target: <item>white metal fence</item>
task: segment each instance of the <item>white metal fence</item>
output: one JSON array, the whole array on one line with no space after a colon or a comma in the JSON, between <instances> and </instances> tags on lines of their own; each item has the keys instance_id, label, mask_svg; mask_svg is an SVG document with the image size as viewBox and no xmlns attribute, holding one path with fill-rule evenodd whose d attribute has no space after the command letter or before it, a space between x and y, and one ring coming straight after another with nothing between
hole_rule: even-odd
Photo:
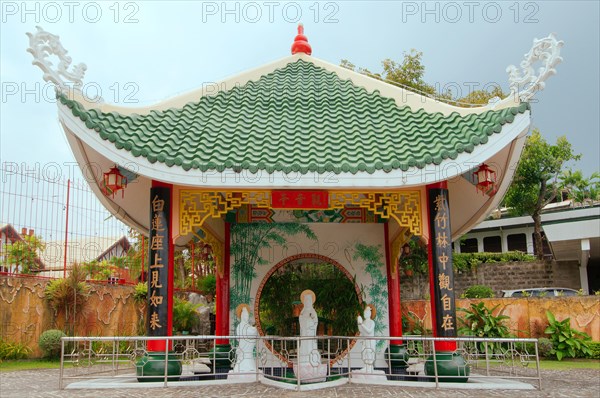
<instances>
[{"instance_id":1,"label":"white metal fence","mask_svg":"<svg viewBox=\"0 0 600 398\"><path fill-rule=\"evenodd\" d=\"M87 380L103 381L105 387L109 381L116 387L121 383L132 383L146 379L158 380L156 375L145 375L141 372L136 374L138 361L147 354L147 342L151 340L167 340L171 349L163 352L165 362L176 360L182 364L182 374L175 378L166 374L158 376L161 385L194 385L198 383L261 382L295 390L348 383L388 382L392 384L418 382L413 385L427 385L439 387L440 383L464 380L466 368L470 369L469 382L478 384L478 388L486 388L486 381L501 389L502 382L523 382L533 384L541 390L541 383L537 339L499 339L460 337L451 339L416 336L405 336L401 338L406 347L409 358L407 362L400 361L386 350L377 351L373 365L375 376L364 372L367 359L372 357L363 344L369 337L317 336L321 366L326 368L325 378L296 376L293 368L297 361L297 350L303 337L286 337L264 336L252 338L244 336L240 338L254 340L256 344L252 356L257 371L231 374L236 358L236 344L238 336L173 336L168 337L63 337L61 347L60 388L72 383ZM463 370L459 368L455 375L438 375L438 368L445 360L436 349L435 341L457 341L457 352L465 361ZM213 348L217 339L229 339L233 348L228 352L215 352ZM374 338L385 348L390 341L399 339L378 336ZM425 368L428 360L433 364L426 373Z\"/></svg>"}]
</instances>

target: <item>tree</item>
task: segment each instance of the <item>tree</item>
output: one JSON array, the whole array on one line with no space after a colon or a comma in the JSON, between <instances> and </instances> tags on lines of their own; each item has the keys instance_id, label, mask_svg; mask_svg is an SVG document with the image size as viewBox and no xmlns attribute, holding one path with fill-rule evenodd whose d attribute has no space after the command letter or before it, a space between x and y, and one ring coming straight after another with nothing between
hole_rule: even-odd
<instances>
[{"instance_id":1,"label":"tree","mask_svg":"<svg viewBox=\"0 0 600 398\"><path fill-rule=\"evenodd\" d=\"M385 79L410 87L430 95L435 95L436 91L435 87L425 82L423 78L425 71L425 67L422 63L422 59L423 53L413 49L409 52L404 52L403 56L404 56L402 63L398 63L390 59L386 59L382 61Z\"/></svg>"},{"instance_id":2,"label":"tree","mask_svg":"<svg viewBox=\"0 0 600 398\"><path fill-rule=\"evenodd\" d=\"M34 271L40 269L40 262L38 254L45 249L45 244L39 236L31 235L32 236L26 235L21 240L17 240L12 243L4 245L3 251L6 253L4 262L7 267L15 266L15 272L19 272L23 274L29 274Z\"/></svg>"},{"instance_id":3,"label":"tree","mask_svg":"<svg viewBox=\"0 0 600 398\"><path fill-rule=\"evenodd\" d=\"M495 97L502 99L507 96L504 94L500 86L492 86L490 91L484 89L480 90L475 90L471 92L465 96L457 100L457 102L468 104L477 104L484 105L488 104L489 100Z\"/></svg>"},{"instance_id":4,"label":"tree","mask_svg":"<svg viewBox=\"0 0 600 398\"><path fill-rule=\"evenodd\" d=\"M581 156L574 154L571 145L564 136L558 138L555 145L549 145L541 135L540 131L536 129L527 139L523 153L512 183L505 197L505 205L510 208L511 213L518 215L530 215L534 222L534 238L535 250L539 259L543 259L543 251L541 229L541 212L544 207L555 199L559 192L560 186L558 179L565 163L571 160L578 160Z\"/></svg>"},{"instance_id":5,"label":"tree","mask_svg":"<svg viewBox=\"0 0 600 398\"><path fill-rule=\"evenodd\" d=\"M412 48L409 52L404 52L402 62L397 62L388 58L382 61L383 73L373 73L365 68L358 68L351 62L345 59L341 60L340 66L377 79L395 83L409 89L453 103L459 106L464 106L467 104L486 105L491 98L497 97L502 98L506 97L499 86L494 86L490 91L486 90L475 90L460 98L454 98L451 91L438 92L434 85L428 84L424 79L425 71L425 67L422 62L423 53Z\"/></svg>"},{"instance_id":6,"label":"tree","mask_svg":"<svg viewBox=\"0 0 600 398\"><path fill-rule=\"evenodd\" d=\"M600 199L600 173L596 172L592 173L589 178L584 178L581 170L572 171L570 168L561 174L560 179L562 192L566 193L568 198L577 203L585 204L588 203L593 204L593 202Z\"/></svg>"},{"instance_id":7,"label":"tree","mask_svg":"<svg viewBox=\"0 0 600 398\"><path fill-rule=\"evenodd\" d=\"M385 80L393 82L403 86L409 88L431 95L436 95L435 87L426 83L423 79L425 72L425 67L422 63L422 59L423 53L411 48L411 52L403 52L403 60L399 63L388 58L382 61L383 74L377 73L373 73L368 69L359 67L356 72L367 75L380 80ZM339 64L343 67L354 71L356 68L354 64L345 59Z\"/></svg>"},{"instance_id":8,"label":"tree","mask_svg":"<svg viewBox=\"0 0 600 398\"><path fill-rule=\"evenodd\" d=\"M124 260L126 264L125 264L129 269L129 275L132 280L141 280L141 271L142 258L146 258L148 254L148 243L145 241L143 245L143 235L131 227L128 232L128 239L131 245Z\"/></svg>"}]
</instances>

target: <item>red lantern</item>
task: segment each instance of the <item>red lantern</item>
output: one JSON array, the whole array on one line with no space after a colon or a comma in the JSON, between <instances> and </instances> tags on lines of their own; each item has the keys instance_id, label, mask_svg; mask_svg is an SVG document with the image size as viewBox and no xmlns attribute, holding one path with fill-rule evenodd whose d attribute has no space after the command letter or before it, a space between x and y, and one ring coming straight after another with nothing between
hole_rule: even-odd
<instances>
[{"instance_id":1,"label":"red lantern","mask_svg":"<svg viewBox=\"0 0 600 398\"><path fill-rule=\"evenodd\" d=\"M127 185L127 178L120 173L119 169L115 164L108 172L104 173L103 177L104 187L104 192L108 197L109 193L114 198L115 193L120 190L123 190L122 197L124 197L124 189Z\"/></svg>"},{"instance_id":2,"label":"red lantern","mask_svg":"<svg viewBox=\"0 0 600 398\"><path fill-rule=\"evenodd\" d=\"M476 187L478 192L482 192L482 194L486 194L489 196L493 196L497 192L496 179L496 174L490 167L483 163L474 174L474 177L476 177L477 181Z\"/></svg>"}]
</instances>

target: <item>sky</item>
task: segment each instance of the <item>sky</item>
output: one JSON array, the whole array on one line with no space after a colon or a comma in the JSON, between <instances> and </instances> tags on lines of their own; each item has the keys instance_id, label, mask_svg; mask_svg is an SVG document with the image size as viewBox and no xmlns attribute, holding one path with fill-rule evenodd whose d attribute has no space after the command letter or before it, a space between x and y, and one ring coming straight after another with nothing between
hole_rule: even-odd
<instances>
[{"instance_id":1,"label":"sky","mask_svg":"<svg viewBox=\"0 0 600 398\"><path fill-rule=\"evenodd\" d=\"M600 169L600 72L600 10L598 1L468 1L446 2L398 1L257 1L253 2L191 1L0 1L0 76L1 84L0 121L0 155L2 163L9 163L11 168L48 177L71 178L78 175L71 152L58 121L52 86L42 80L42 71L31 64L33 58L26 50L29 44L26 32L34 32L36 25L59 36L74 64L85 62L84 91L90 96L101 95L105 102L134 107L153 103L288 56L298 22L303 23L315 57L338 65L343 58L374 72L381 72L381 61L387 58L402 61L403 53L413 48L424 53L425 81L440 88L451 88L459 97L468 94L470 87L481 88L491 84L499 85L508 93L507 65L519 65L535 39L553 33L565 43L561 53L564 61L557 66L557 74L546 81L546 89L537 93L532 103L532 123L551 144L564 134L583 158L572 167L583 170L586 176Z\"/></svg>"}]
</instances>

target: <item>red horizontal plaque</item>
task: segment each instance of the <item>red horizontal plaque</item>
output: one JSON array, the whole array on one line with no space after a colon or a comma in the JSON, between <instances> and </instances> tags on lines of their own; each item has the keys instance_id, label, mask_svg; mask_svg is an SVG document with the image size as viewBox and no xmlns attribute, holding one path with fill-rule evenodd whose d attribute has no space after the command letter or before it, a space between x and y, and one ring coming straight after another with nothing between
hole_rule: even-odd
<instances>
[{"instance_id":1,"label":"red horizontal plaque","mask_svg":"<svg viewBox=\"0 0 600 398\"><path fill-rule=\"evenodd\" d=\"M275 209L329 209L328 196L329 198L328 191L316 190L275 190L271 192L271 207Z\"/></svg>"}]
</instances>

